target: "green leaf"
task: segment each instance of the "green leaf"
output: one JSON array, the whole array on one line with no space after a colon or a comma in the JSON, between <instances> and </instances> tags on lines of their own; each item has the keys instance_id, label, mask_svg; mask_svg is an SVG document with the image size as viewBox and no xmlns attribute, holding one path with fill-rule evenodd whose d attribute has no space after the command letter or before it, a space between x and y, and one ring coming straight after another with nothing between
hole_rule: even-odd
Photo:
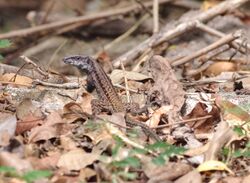
<instances>
[{"instance_id":1,"label":"green leaf","mask_svg":"<svg viewBox=\"0 0 250 183\"><path fill-rule=\"evenodd\" d=\"M228 148L224 148L222 149L222 153L224 156L228 156L230 151L230 149Z\"/></svg>"},{"instance_id":2,"label":"green leaf","mask_svg":"<svg viewBox=\"0 0 250 183\"><path fill-rule=\"evenodd\" d=\"M0 166L0 173L2 173L6 176L11 177L19 177L19 175L14 167L2 166Z\"/></svg>"},{"instance_id":3,"label":"green leaf","mask_svg":"<svg viewBox=\"0 0 250 183\"><path fill-rule=\"evenodd\" d=\"M244 136L245 135L245 131L242 127L238 126L235 126L233 129L233 131L239 135L240 136Z\"/></svg>"},{"instance_id":4,"label":"green leaf","mask_svg":"<svg viewBox=\"0 0 250 183\"><path fill-rule=\"evenodd\" d=\"M160 151L164 154L162 155L169 156L174 155L181 154L186 151L186 149L182 147L178 147L164 142L157 142L155 143L146 147L149 149L154 150L162 150Z\"/></svg>"},{"instance_id":5,"label":"green leaf","mask_svg":"<svg viewBox=\"0 0 250 183\"><path fill-rule=\"evenodd\" d=\"M157 165L164 165L166 161L164 157L161 155L158 156L152 159L152 162Z\"/></svg>"},{"instance_id":6,"label":"green leaf","mask_svg":"<svg viewBox=\"0 0 250 183\"><path fill-rule=\"evenodd\" d=\"M33 170L35 171L30 171L25 173L22 177L23 179L29 183L34 182L36 180L43 178L50 177L52 174L52 172L47 170L43 170L39 171L40 170Z\"/></svg>"},{"instance_id":7,"label":"green leaf","mask_svg":"<svg viewBox=\"0 0 250 183\"><path fill-rule=\"evenodd\" d=\"M250 158L250 149L247 149L247 150L243 152L243 157Z\"/></svg>"},{"instance_id":8,"label":"green leaf","mask_svg":"<svg viewBox=\"0 0 250 183\"><path fill-rule=\"evenodd\" d=\"M246 145L246 148L250 148L250 141L248 141Z\"/></svg>"},{"instance_id":9,"label":"green leaf","mask_svg":"<svg viewBox=\"0 0 250 183\"><path fill-rule=\"evenodd\" d=\"M146 151L148 150L137 148L135 148L130 151L130 155L143 154L149 153Z\"/></svg>"},{"instance_id":10,"label":"green leaf","mask_svg":"<svg viewBox=\"0 0 250 183\"><path fill-rule=\"evenodd\" d=\"M16 169L13 167L4 166L0 166L0 172L7 173L12 172L16 172Z\"/></svg>"},{"instance_id":11,"label":"green leaf","mask_svg":"<svg viewBox=\"0 0 250 183\"><path fill-rule=\"evenodd\" d=\"M186 150L186 149L182 147L178 147L171 145L171 147L170 145L168 149L167 149L162 153L163 155L168 157L181 154L185 152Z\"/></svg>"},{"instance_id":12,"label":"green leaf","mask_svg":"<svg viewBox=\"0 0 250 183\"><path fill-rule=\"evenodd\" d=\"M237 158L242 156L244 154L240 151L242 150L237 150L231 155L236 158Z\"/></svg>"},{"instance_id":13,"label":"green leaf","mask_svg":"<svg viewBox=\"0 0 250 183\"><path fill-rule=\"evenodd\" d=\"M0 40L0 48L5 48L10 46L11 44L11 42L7 39L4 39Z\"/></svg>"},{"instance_id":14,"label":"green leaf","mask_svg":"<svg viewBox=\"0 0 250 183\"><path fill-rule=\"evenodd\" d=\"M124 147L124 141L123 143L122 139L117 136L114 136L114 139L116 143L115 147L112 149L112 156L116 156L118 154L119 150L123 145Z\"/></svg>"},{"instance_id":15,"label":"green leaf","mask_svg":"<svg viewBox=\"0 0 250 183\"><path fill-rule=\"evenodd\" d=\"M163 150L168 148L170 145L170 144L163 142L156 142L156 143L148 145L147 148L151 150L158 150L163 149Z\"/></svg>"},{"instance_id":16,"label":"green leaf","mask_svg":"<svg viewBox=\"0 0 250 183\"><path fill-rule=\"evenodd\" d=\"M114 166L123 168L126 167L132 167L136 168L140 166L140 162L138 158L134 157L128 157L120 161L113 161L112 163Z\"/></svg>"}]
</instances>

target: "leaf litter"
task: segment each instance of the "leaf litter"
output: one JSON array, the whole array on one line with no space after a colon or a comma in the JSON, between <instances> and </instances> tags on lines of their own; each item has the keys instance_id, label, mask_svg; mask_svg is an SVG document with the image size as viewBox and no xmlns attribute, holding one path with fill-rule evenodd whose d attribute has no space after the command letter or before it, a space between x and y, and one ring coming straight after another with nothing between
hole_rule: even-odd
<instances>
[{"instance_id":1,"label":"leaf litter","mask_svg":"<svg viewBox=\"0 0 250 183\"><path fill-rule=\"evenodd\" d=\"M0 56L3 61L0 65L0 176L0 182L138 182L177 182L249 182L249 165L250 151L249 132L250 128L249 103L249 62L248 58L249 44L242 33L239 37L240 29L244 28L249 36L248 13L236 7L248 8L242 4L248 0L211 1L192 1L187 5L159 0L159 6L162 11L150 13L154 1L136 1L136 6L127 1L116 4L112 1L99 4L95 1L79 0L79 6L86 5L85 13L74 3L67 3L68 15L57 1L51 4L41 3L41 10L37 9L25 19L20 15L20 22L24 21L32 26L28 28L20 27L21 32L10 29L10 34L0 32ZM89 91L88 81L82 73L62 64L62 57L78 53L95 56L109 75L118 94L125 103L132 100L145 109L133 115L133 119L150 127L163 141L156 142L148 136L140 126L131 128L127 125L124 113L104 113L96 116L92 113L92 101L98 97L94 91ZM151 16L159 18L160 30L152 33L152 28L158 28ZM22 65L10 66L9 62L14 63L22 52ZM139 26L133 27L138 22L138 18L148 13L150 18L141 20ZM71 24L64 20L65 15L73 17ZM28 4L24 2L23 7L35 8L36 4ZM114 6L116 11L107 12L103 10ZM88 13L98 7L93 15L88 17ZM75 20L72 14L80 15ZM125 6L132 9L118 9ZM55 19L62 21L55 25ZM37 40L36 46L30 44ZM235 7L233 11L228 11L231 7ZM176 11L169 10L169 5ZM38 61L33 60L34 54ZM5 7L11 6L6 2ZM165 10L169 15L163 14Z\"/></svg>"}]
</instances>

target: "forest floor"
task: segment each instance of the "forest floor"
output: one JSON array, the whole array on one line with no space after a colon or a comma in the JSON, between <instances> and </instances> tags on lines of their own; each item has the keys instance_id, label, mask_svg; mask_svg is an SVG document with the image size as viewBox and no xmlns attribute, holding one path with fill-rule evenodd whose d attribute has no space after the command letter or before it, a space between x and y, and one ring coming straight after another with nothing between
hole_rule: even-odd
<instances>
[{"instance_id":1,"label":"forest floor","mask_svg":"<svg viewBox=\"0 0 250 183\"><path fill-rule=\"evenodd\" d=\"M0 0L0 163L0 182L22 183L43 182L67 183L76 182L114 182L185 183L189 182L196 183L246 183L250 182L250 45L250 0L205 0L201 1L191 0L187 1L177 0L126 0L122 1L114 0L68 0L54 1L30 0L22 1L14 0L10 1ZM70 58L74 58L74 66L66 64Z\"/></svg>"}]
</instances>

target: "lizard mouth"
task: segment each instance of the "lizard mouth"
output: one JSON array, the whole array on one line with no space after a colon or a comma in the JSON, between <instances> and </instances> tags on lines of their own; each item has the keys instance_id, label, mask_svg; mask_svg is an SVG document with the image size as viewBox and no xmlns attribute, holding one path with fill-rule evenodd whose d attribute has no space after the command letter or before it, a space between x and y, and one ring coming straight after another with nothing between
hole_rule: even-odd
<instances>
[{"instance_id":1,"label":"lizard mouth","mask_svg":"<svg viewBox=\"0 0 250 183\"><path fill-rule=\"evenodd\" d=\"M68 56L63 58L63 60L65 64L69 64L74 66L80 69L81 70L85 70L83 71L90 72L92 69L91 58L87 56L79 55L75 55L71 56Z\"/></svg>"},{"instance_id":2,"label":"lizard mouth","mask_svg":"<svg viewBox=\"0 0 250 183\"><path fill-rule=\"evenodd\" d=\"M74 61L73 56L69 56L64 58L63 57L63 62L66 64L73 64L73 59Z\"/></svg>"}]
</instances>

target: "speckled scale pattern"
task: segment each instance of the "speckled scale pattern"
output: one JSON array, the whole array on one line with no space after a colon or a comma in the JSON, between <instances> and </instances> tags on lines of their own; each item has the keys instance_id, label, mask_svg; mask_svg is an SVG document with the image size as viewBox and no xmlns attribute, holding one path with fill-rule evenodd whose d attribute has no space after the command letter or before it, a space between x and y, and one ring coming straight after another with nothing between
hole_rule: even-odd
<instances>
[{"instance_id":1,"label":"speckled scale pattern","mask_svg":"<svg viewBox=\"0 0 250 183\"><path fill-rule=\"evenodd\" d=\"M88 75L88 82L91 82L91 85L95 86L98 95L101 102L108 103L108 105L112 106L112 110L114 110L110 112L123 112L125 111L125 107L120 98L116 92L115 89L112 84L110 79L106 74L102 68L97 62L96 60L88 56L79 55L75 55L73 56L69 56L64 58L64 62L67 64L70 64L76 67L82 71L87 73Z\"/></svg>"}]
</instances>

